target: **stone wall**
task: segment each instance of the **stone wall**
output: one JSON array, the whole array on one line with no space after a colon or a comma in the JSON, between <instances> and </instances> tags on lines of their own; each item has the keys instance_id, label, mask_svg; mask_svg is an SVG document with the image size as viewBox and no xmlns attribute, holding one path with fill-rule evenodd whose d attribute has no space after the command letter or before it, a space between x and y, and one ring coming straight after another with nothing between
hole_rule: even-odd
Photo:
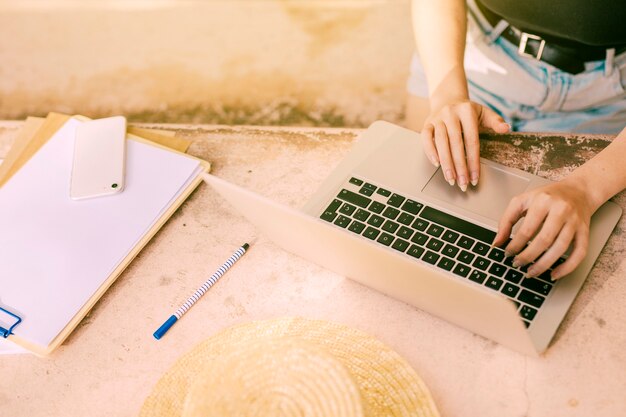
<instances>
[{"instance_id":1,"label":"stone wall","mask_svg":"<svg viewBox=\"0 0 626 417\"><path fill-rule=\"evenodd\" d=\"M131 121L276 125L364 126L379 118L399 122L402 117L408 66L413 47L408 0L209 0L205 1L165 0L0 0L0 119L19 119L29 115L44 115L50 111L84 114L93 117L124 113Z\"/></svg>"}]
</instances>

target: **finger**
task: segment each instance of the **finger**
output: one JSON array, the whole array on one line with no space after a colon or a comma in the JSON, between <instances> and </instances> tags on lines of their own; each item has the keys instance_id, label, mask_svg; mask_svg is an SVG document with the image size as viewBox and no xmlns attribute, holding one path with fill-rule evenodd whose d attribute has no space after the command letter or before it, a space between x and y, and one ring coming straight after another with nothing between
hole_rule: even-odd
<instances>
[{"instance_id":1,"label":"finger","mask_svg":"<svg viewBox=\"0 0 626 417\"><path fill-rule=\"evenodd\" d=\"M484 129L491 130L497 133L505 133L510 132L511 126L505 122L503 118L495 112L489 108L484 106L480 106L479 122L480 126Z\"/></svg>"},{"instance_id":2,"label":"finger","mask_svg":"<svg viewBox=\"0 0 626 417\"><path fill-rule=\"evenodd\" d=\"M587 254L588 243L589 239L589 231L588 226L582 226L576 233L574 237L574 244L573 249L568 259L552 271L551 276L552 280L557 280L570 273L577 267Z\"/></svg>"},{"instance_id":3,"label":"finger","mask_svg":"<svg viewBox=\"0 0 626 417\"><path fill-rule=\"evenodd\" d=\"M552 265L567 251L575 235L575 228L566 224L561 230L553 243L537 261L528 269L527 274L529 276L536 276L541 274L547 270Z\"/></svg>"},{"instance_id":4,"label":"finger","mask_svg":"<svg viewBox=\"0 0 626 417\"><path fill-rule=\"evenodd\" d=\"M455 116L451 116L445 120L452 157L456 176L457 182L462 191L466 191L468 182L468 174L465 156L465 147L463 141L461 126L459 119Z\"/></svg>"},{"instance_id":5,"label":"finger","mask_svg":"<svg viewBox=\"0 0 626 417\"><path fill-rule=\"evenodd\" d=\"M469 175L470 181L473 186L477 185L480 173L480 158L479 160L480 151L478 125L477 115L472 107L469 107L461 112L460 119L462 127L469 171Z\"/></svg>"},{"instance_id":6,"label":"finger","mask_svg":"<svg viewBox=\"0 0 626 417\"><path fill-rule=\"evenodd\" d=\"M537 233L548 214L549 208L546 204L539 202L535 201L531 202L526 214L518 230L515 234L510 242L505 249L506 254L516 254L520 252L533 237ZM513 265L526 265L522 263L523 259L516 258Z\"/></svg>"},{"instance_id":7,"label":"finger","mask_svg":"<svg viewBox=\"0 0 626 417\"><path fill-rule=\"evenodd\" d=\"M446 125L441 121L435 123L435 143L444 176L446 180L451 186L454 185L455 179L454 166L450 151Z\"/></svg>"},{"instance_id":8,"label":"finger","mask_svg":"<svg viewBox=\"0 0 626 417\"><path fill-rule=\"evenodd\" d=\"M549 212L545 220L541 226L539 233L533 238L532 242L519 253L516 258L522 264L526 264L532 262L549 249L554 243L567 221L563 212L553 209L549 211ZM573 237L573 230L570 237ZM561 254L565 252L566 247ZM550 266L549 264L546 268Z\"/></svg>"},{"instance_id":9,"label":"finger","mask_svg":"<svg viewBox=\"0 0 626 417\"><path fill-rule=\"evenodd\" d=\"M424 151L426 155L437 168L440 165L439 160L434 142L434 127L431 123L427 123L423 128L421 132L421 137Z\"/></svg>"},{"instance_id":10,"label":"finger","mask_svg":"<svg viewBox=\"0 0 626 417\"><path fill-rule=\"evenodd\" d=\"M509 237L513 227L525 214L527 207L527 195L520 195L512 198L500 219L497 233L491 245L498 246L503 244Z\"/></svg>"}]
</instances>

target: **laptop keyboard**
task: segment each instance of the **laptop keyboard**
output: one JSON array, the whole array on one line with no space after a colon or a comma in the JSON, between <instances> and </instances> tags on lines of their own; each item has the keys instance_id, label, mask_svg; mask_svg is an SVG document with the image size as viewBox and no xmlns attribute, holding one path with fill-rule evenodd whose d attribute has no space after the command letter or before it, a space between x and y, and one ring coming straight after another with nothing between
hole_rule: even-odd
<instances>
[{"instance_id":1,"label":"laptop keyboard","mask_svg":"<svg viewBox=\"0 0 626 417\"><path fill-rule=\"evenodd\" d=\"M506 257L502 249L489 246L497 233L357 178L352 177L319 217L337 226L449 272L463 279L467 279L503 294L514 301L526 326L530 325L554 285L550 278L550 271L565 260L560 259L547 271L536 278L524 277L529 265L517 269L512 266L513 257Z\"/></svg>"}]
</instances>

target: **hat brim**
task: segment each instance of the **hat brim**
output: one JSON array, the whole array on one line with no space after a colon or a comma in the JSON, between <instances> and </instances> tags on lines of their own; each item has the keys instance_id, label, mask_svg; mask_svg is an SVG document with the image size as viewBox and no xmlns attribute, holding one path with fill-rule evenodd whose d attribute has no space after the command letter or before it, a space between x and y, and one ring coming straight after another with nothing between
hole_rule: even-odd
<instances>
[{"instance_id":1,"label":"hat brim","mask_svg":"<svg viewBox=\"0 0 626 417\"><path fill-rule=\"evenodd\" d=\"M359 389L365 410L369 416L403 416L440 417L428 388L409 364L395 352L378 340L360 331L336 323L298 318L283 318L279 319L252 322L226 329L202 342L182 357L164 374L145 401L140 413L140 417L178 417L182 415L185 399L195 380L223 355L235 348L266 338L297 338L309 344L318 346L339 360L346 368Z\"/></svg>"}]
</instances>

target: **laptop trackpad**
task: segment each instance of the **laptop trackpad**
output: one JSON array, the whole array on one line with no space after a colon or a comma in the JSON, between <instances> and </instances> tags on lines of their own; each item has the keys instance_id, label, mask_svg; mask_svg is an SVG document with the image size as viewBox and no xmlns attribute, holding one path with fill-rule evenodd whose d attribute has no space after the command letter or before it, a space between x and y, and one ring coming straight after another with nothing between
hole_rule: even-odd
<instances>
[{"instance_id":1,"label":"laptop trackpad","mask_svg":"<svg viewBox=\"0 0 626 417\"><path fill-rule=\"evenodd\" d=\"M479 184L475 187L469 186L465 193L460 190L458 186L451 186L446 182L440 168L422 190L422 192L482 216L498 221L512 197L523 192L528 187L530 180L515 174L481 162L481 170Z\"/></svg>"}]
</instances>

